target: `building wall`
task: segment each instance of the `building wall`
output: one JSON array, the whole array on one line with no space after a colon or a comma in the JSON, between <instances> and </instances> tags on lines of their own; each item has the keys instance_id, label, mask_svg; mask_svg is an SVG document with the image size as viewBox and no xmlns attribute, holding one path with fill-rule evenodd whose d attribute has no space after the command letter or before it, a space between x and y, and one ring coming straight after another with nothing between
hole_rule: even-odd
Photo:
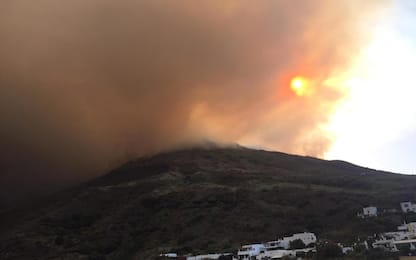
<instances>
[{"instance_id":1,"label":"building wall","mask_svg":"<svg viewBox=\"0 0 416 260\"><path fill-rule=\"evenodd\" d=\"M411 202L404 202L400 203L401 208L403 212L416 212L416 204L414 204Z\"/></svg>"},{"instance_id":2,"label":"building wall","mask_svg":"<svg viewBox=\"0 0 416 260\"><path fill-rule=\"evenodd\" d=\"M311 243L315 243L316 241L316 236L312 233L297 233L299 234L294 234L294 235L290 237L286 237L281 240L281 246L285 248L286 249L288 249L290 245L290 242L298 239L302 240L305 245L307 245Z\"/></svg>"},{"instance_id":3,"label":"building wall","mask_svg":"<svg viewBox=\"0 0 416 260\"><path fill-rule=\"evenodd\" d=\"M365 207L367 208L363 208L363 215L368 216L376 216L377 214L377 208L375 207Z\"/></svg>"}]
</instances>

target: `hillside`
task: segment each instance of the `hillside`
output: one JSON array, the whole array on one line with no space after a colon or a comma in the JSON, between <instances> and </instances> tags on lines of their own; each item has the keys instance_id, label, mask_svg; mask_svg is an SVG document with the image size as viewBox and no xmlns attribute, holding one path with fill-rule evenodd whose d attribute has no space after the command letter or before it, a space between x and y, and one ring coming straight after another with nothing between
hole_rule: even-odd
<instances>
[{"instance_id":1,"label":"hillside","mask_svg":"<svg viewBox=\"0 0 416 260\"><path fill-rule=\"evenodd\" d=\"M279 236L302 231L313 231L321 238L327 238L339 241L347 241L378 232L390 230L402 222L403 217L399 214L368 220L356 219L356 213L365 205L375 205L381 208L398 208L400 201L415 200L416 177L371 170L340 161L327 161L275 152L269 152L238 147L232 148L192 149L160 154L131 161L103 176L71 190L60 193L36 206L33 210L2 213L2 224L7 225L0 237L0 259L149 259L161 252L172 251L191 253L218 251L231 251L243 243L272 240Z\"/></svg>"}]
</instances>

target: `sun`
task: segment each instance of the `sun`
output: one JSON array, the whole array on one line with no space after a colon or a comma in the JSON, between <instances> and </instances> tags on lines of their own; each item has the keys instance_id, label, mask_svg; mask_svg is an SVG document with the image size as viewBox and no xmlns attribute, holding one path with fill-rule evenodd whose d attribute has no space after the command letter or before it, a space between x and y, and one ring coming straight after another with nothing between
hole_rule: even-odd
<instances>
[{"instance_id":1,"label":"sun","mask_svg":"<svg viewBox=\"0 0 416 260\"><path fill-rule=\"evenodd\" d=\"M299 76L295 76L297 77L292 78L290 85L292 91L298 96L304 96L306 93L307 95L308 87L308 81L304 78Z\"/></svg>"}]
</instances>

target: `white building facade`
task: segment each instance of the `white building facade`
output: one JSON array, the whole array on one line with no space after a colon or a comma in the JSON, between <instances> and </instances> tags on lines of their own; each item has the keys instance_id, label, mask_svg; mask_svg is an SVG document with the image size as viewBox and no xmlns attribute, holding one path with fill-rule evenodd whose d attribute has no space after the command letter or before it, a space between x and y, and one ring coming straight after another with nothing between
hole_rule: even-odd
<instances>
[{"instance_id":1,"label":"white building facade","mask_svg":"<svg viewBox=\"0 0 416 260\"><path fill-rule=\"evenodd\" d=\"M232 254L230 253L219 253L217 254L209 254L193 256L190 256L185 259L190 260L204 260L211 259L216 260L223 256L232 256Z\"/></svg>"},{"instance_id":2,"label":"white building facade","mask_svg":"<svg viewBox=\"0 0 416 260\"><path fill-rule=\"evenodd\" d=\"M279 259L286 256L294 257L298 251L305 253L312 252L316 252L315 243L317 242L317 238L315 234L308 232L298 233L288 237L284 237L280 239L274 241L270 241L263 244L255 244L245 245L241 247L237 254L238 260L252 260L275 259ZM305 244L305 248L303 249L290 250L290 243L296 240L301 240Z\"/></svg>"},{"instance_id":3,"label":"white building facade","mask_svg":"<svg viewBox=\"0 0 416 260\"><path fill-rule=\"evenodd\" d=\"M396 245L403 244L408 244L415 249L416 241L416 222L412 222L410 223L405 223L397 227L398 231L392 232L388 232L381 234L381 238L377 240L372 244L373 248L380 248L387 251L393 252L397 252L398 250Z\"/></svg>"},{"instance_id":4,"label":"white building facade","mask_svg":"<svg viewBox=\"0 0 416 260\"><path fill-rule=\"evenodd\" d=\"M415 212L416 214L416 204L415 204L411 202L401 202L400 204L401 208L404 213L411 212Z\"/></svg>"},{"instance_id":5,"label":"white building facade","mask_svg":"<svg viewBox=\"0 0 416 260\"><path fill-rule=\"evenodd\" d=\"M357 213L357 216L363 218L373 217L377 217L377 213L378 211L377 207L373 206L367 206L369 207L364 207L362 210L362 212Z\"/></svg>"},{"instance_id":6,"label":"white building facade","mask_svg":"<svg viewBox=\"0 0 416 260\"><path fill-rule=\"evenodd\" d=\"M263 252L264 252L265 248L264 244L251 244L249 245L243 245L239 250L237 254L238 260L255 260L258 255Z\"/></svg>"},{"instance_id":7,"label":"white building facade","mask_svg":"<svg viewBox=\"0 0 416 260\"><path fill-rule=\"evenodd\" d=\"M304 243L307 248L308 246L308 245L316 243L317 239L314 233L305 232L303 233L298 233L293 235L289 237L285 237L279 240L280 244L280 246L284 248L285 249L290 249L290 243L296 240L300 240Z\"/></svg>"}]
</instances>

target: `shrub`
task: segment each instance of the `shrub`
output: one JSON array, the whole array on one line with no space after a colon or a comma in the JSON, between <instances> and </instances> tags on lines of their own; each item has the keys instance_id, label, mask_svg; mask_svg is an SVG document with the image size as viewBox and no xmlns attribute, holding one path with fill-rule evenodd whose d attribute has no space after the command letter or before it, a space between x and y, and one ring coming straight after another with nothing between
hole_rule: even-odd
<instances>
[{"instance_id":1,"label":"shrub","mask_svg":"<svg viewBox=\"0 0 416 260\"><path fill-rule=\"evenodd\" d=\"M290 249L294 250L295 249L302 249L306 247L305 243L300 239L295 239L297 240L290 241L289 245Z\"/></svg>"},{"instance_id":2,"label":"shrub","mask_svg":"<svg viewBox=\"0 0 416 260\"><path fill-rule=\"evenodd\" d=\"M330 259L343 256L342 250L343 249L336 244L331 242L326 242L319 244L317 247L317 255L318 259Z\"/></svg>"}]
</instances>

